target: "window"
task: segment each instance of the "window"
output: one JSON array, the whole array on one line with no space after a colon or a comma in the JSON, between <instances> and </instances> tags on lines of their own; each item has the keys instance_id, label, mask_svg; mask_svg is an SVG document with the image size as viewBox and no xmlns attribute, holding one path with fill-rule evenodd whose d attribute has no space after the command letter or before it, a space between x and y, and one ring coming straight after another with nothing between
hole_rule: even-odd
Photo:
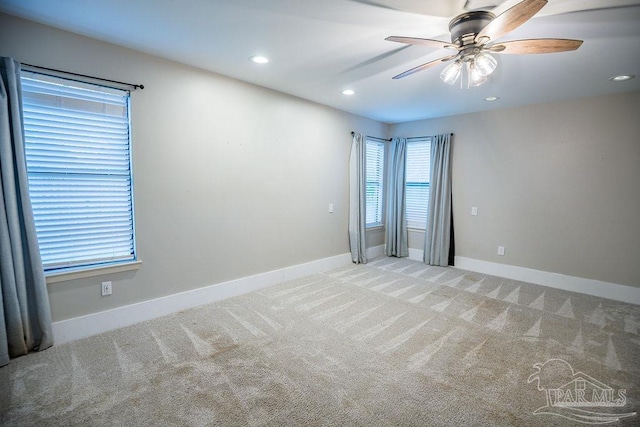
<instances>
[{"instance_id":1,"label":"window","mask_svg":"<svg viewBox=\"0 0 640 427\"><path fill-rule=\"evenodd\" d=\"M384 159L384 149L385 147L383 142L366 139L366 227L373 227L382 225L383 199L383 181Z\"/></svg>"},{"instance_id":2,"label":"window","mask_svg":"<svg viewBox=\"0 0 640 427\"><path fill-rule=\"evenodd\" d=\"M103 266L118 262L135 260L134 225L130 151L129 92L23 71L22 78L24 124L29 192L33 208L40 251L45 271L52 272L70 268Z\"/></svg>"},{"instance_id":3,"label":"window","mask_svg":"<svg viewBox=\"0 0 640 427\"><path fill-rule=\"evenodd\" d=\"M405 189L406 211L407 226L411 228L426 229L429 198L430 170L430 158L431 142L429 138L407 141L406 168L406 185Z\"/></svg>"}]
</instances>

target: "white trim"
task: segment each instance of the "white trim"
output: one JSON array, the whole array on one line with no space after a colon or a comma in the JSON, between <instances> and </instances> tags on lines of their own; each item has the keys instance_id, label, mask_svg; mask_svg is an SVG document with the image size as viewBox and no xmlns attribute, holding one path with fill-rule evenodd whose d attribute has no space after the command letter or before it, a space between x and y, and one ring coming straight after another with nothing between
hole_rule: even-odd
<instances>
[{"instance_id":1,"label":"white trim","mask_svg":"<svg viewBox=\"0 0 640 427\"><path fill-rule=\"evenodd\" d=\"M66 281L103 275L135 270L139 269L142 263L140 260L111 264L73 270L69 270L52 273L46 273L45 271L46 283L48 284Z\"/></svg>"},{"instance_id":2,"label":"white trim","mask_svg":"<svg viewBox=\"0 0 640 427\"><path fill-rule=\"evenodd\" d=\"M564 290L586 294L633 304L640 305L640 288L590 279L537 270L463 257L455 256L455 267L462 269L541 285Z\"/></svg>"},{"instance_id":3,"label":"white trim","mask_svg":"<svg viewBox=\"0 0 640 427\"><path fill-rule=\"evenodd\" d=\"M381 256L385 254L386 244L381 245L367 249L367 258L374 258L378 256ZM423 250L416 249L412 248L408 248L409 252L408 259L423 262ZM369 255L371 254L376 254L373 256Z\"/></svg>"},{"instance_id":4,"label":"white trim","mask_svg":"<svg viewBox=\"0 0 640 427\"><path fill-rule=\"evenodd\" d=\"M371 259L384 255L385 244L384 246L384 244L376 246L367 248L366 254L367 260Z\"/></svg>"},{"instance_id":5,"label":"white trim","mask_svg":"<svg viewBox=\"0 0 640 427\"><path fill-rule=\"evenodd\" d=\"M306 263L267 272L158 298L53 323L54 343L58 345L159 317L187 309L233 297L286 281L337 268L351 263L351 255L347 253Z\"/></svg>"}]
</instances>

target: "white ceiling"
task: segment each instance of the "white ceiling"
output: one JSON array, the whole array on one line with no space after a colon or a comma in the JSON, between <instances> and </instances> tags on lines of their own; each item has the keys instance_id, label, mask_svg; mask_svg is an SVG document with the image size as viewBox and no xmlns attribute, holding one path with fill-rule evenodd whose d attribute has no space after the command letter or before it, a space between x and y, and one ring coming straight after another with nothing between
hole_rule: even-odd
<instances>
[{"instance_id":1,"label":"white ceiling","mask_svg":"<svg viewBox=\"0 0 640 427\"><path fill-rule=\"evenodd\" d=\"M415 66L446 55L448 51L399 44L383 40L389 35L449 39L447 23L465 7L476 8L502 3L494 10L496 14L519 1L514 0L119 0L0 0L0 10L35 21L212 71L388 123L399 122L588 96L640 90L640 0L551 0L534 18L500 40L528 38L571 38L585 40L578 51L540 55L500 55L497 70L482 87L465 90L442 83L438 76L444 64L398 80L392 80L393 76ZM256 65L247 59L258 53L272 59L268 65ZM623 73L639 76L627 82L613 83L608 78ZM499 100L490 104L483 99L489 95L498 96ZM347 87L357 93L349 97L340 94Z\"/></svg>"}]
</instances>

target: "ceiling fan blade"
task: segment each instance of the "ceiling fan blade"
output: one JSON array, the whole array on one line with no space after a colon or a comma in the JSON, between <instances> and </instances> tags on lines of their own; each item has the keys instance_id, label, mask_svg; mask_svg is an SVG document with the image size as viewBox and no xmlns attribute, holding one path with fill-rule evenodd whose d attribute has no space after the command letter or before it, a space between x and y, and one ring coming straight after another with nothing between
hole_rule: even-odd
<instances>
[{"instance_id":1,"label":"ceiling fan blade","mask_svg":"<svg viewBox=\"0 0 640 427\"><path fill-rule=\"evenodd\" d=\"M530 39L510 41L495 44L489 48L490 52L505 54L537 54L561 52L576 50L581 46L583 42L582 40L563 39L549 39Z\"/></svg>"},{"instance_id":2,"label":"ceiling fan blade","mask_svg":"<svg viewBox=\"0 0 640 427\"><path fill-rule=\"evenodd\" d=\"M491 40L495 40L512 31L530 19L547 4L547 0L524 0L499 15L482 29L475 39L476 42L481 42L485 39Z\"/></svg>"},{"instance_id":3,"label":"ceiling fan blade","mask_svg":"<svg viewBox=\"0 0 640 427\"><path fill-rule=\"evenodd\" d=\"M455 54L457 55L453 55L437 59L424 64L418 66L404 72L393 77L393 79L399 79L429 68L433 66L438 65L439 63L448 61L454 59L459 55Z\"/></svg>"},{"instance_id":4,"label":"ceiling fan blade","mask_svg":"<svg viewBox=\"0 0 640 427\"><path fill-rule=\"evenodd\" d=\"M428 39L408 37L394 36L390 36L384 40L414 45L418 45L430 47L435 48L441 48L458 49L458 46L450 43L432 39Z\"/></svg>"}]
</instances>

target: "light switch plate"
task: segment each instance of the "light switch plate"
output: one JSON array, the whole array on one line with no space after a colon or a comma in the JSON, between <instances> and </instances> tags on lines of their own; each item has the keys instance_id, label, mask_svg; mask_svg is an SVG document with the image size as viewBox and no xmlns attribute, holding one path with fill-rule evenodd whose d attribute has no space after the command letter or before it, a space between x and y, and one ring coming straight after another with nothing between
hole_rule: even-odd
<instances>
[{"instance_id":1,"label":"light switch plate","mask_svg":"<svg viewBox=\"0 0 640 427\"><path fill-rule=\"evenodd\" d=\"M471 215L476 216L478 215L478 208L476 207L472 207L471 210Z\"/></svg>"}]
</instances>

